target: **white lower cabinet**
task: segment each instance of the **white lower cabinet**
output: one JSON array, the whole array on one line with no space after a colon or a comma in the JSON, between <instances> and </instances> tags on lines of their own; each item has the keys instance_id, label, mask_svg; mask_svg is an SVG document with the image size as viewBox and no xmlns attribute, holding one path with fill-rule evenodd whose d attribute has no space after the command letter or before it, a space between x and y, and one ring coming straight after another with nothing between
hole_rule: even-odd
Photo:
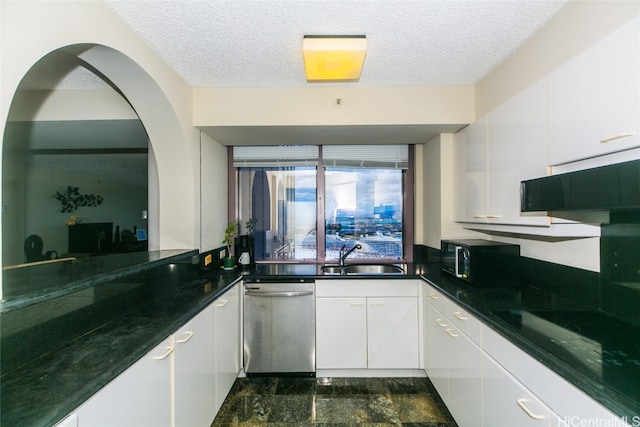
<instances>
[{"instance_id":1,"label":"white lower cabinet","mask_svg":"<svg viewBox=\"0 0 640 427\"><path fill-rule=\"evenodd\" d=\"M241 344L240 303L240 285L235 285L211 305L214 313L214 322L215 327L214 342L215 355L212 357L215 361L215 406L212 411L214 416L222 405L241 369L241 355L240 348ZM210 424L214 417L210 417L206 426ZM175 427L181 427L177 422Z\"/></svg>"},{"instance_id":2,"label":"white lower cabinet","mask_svg":"<svg viewBox=\"0 0 640 427\"><path fill-rule=\"evenodd\" d=\"M481 373L481 349L459 329L455 325L450 319L428 302L428 295L433 292L427 291L425 323L426 335L426 357L425 368L428 376L454 418L460 426L482 426Z\"/></svg>"},{"instance_id":3,"label":"white lower cabinet","mask_svg":"<svg viewBox=\"0 0 640 427\"><path fill-rule=\"evenodd\" d=\"M171 336L157 346L81 406L77 413L77 426L82 427L159 427L172 425L171 403L171 383L170 379L173 348Z\"/></svg>"},{"instance_id":4,"label":"white lower cabinet","mask_svg":"<svg viewBox=\"0 0 640 427\"><path fill-rule=\"evenodd\" d=\"M209 425L215 416L214 400L216 374L215 370L214 321L214 309L211 305L181 328L174 336L175 353L174 358L174 380L175 426L204 426Z\"/></svg>"},{"instance_id":5,"label":"white lower cabinet","mask_svg":"<svg viewBox=\"0 0 640 427\"><path fill-rule=\"evenodd\" d=\"M419 369L419 321L417 295L417 282L413 280L377 280L373 281L357 280L316 281L316 369Z\"/></svg>"},{"instance_id":6,"label":"white lower cabinet","mask_svg":"<svg viewBox=\"0 0 640 427\"><path fill-rule=\"evenodd\" d=\"M485 426L517 426L521 427L534 426L550 426L551 410L489 356L484 355L482 359L482 385L483 419Z\"/></svg>"},{"instance_id":7,"label":"white lower cabinet","mask_svg":"<svg viewBox=\"0 0 640 427\"><path fill-rule=\"evenodd\" d=\"M498 426L540 426L563 427L601 421L602 425L615 421L616 425L629 425L583 392L487 326L430 285L424 284L422 293L425 312L423 323L425 364L426 373L460 427L475 426L493 427Z\"/></svg>"},{"instance_id":8,"label":"white lower cabinet","mask_svg":"<svg viewBox=\"0 0 640 427\"><path fill-rule=\"evenodd\" d=\"M232 386L240 370L240 304L239 285L235 285L209 306L84 403L76 412L63 420L58 426L97 427L206 427L210 425Z\"/></svg>"},{"instance_id":9,"label":"white lower cabinet","mask_svg":"<svg viewBox=\"0 0 640 427\"><path fill-rule=\"evenodd\" d=\"M318 369L367 369L367 313L366 298L317 298L316 303L316 365Z\"/></svg>"},{"instance_id":10,"label":"white lower cabinet","mask_svg":"<svg viewBox=\"0 0 640 427\"><path fill-rule=\"evenodd\" d=\"M367 298L367 313L368 369L418 369L418 314L417 297L398 297L396 298Z\"/></svg>"}]
</instances>

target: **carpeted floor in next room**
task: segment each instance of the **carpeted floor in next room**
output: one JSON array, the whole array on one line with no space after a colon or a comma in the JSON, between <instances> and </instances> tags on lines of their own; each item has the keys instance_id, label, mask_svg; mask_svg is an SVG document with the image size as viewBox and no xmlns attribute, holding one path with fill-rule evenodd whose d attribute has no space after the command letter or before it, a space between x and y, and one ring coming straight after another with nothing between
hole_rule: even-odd
<instances>
[{"instance_id":1,"label":"carpeted floor in next room","mask_svg":"<svg viewBox=\"0 0 640 427\"><path fill-rule=\"evenodd\" d=\"M428 378L301 378L279 377L238 378L211 427L249 426L290 427L369 426L451 427L456 425Z\"/></svg>"}]
</instances>

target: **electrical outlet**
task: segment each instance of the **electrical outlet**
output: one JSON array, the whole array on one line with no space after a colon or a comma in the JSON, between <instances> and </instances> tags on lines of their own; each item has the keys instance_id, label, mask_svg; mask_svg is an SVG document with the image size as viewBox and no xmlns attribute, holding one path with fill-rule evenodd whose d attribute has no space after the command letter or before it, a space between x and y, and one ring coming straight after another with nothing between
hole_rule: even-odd
<instances>
[{"instance_id":1,"label":"electrical outlet","mask_svg":"<svg viewBox=\"0 0 640 427\"><path fill-rule=\"evenodd\" d=\"M221 260L226 257L226 252L227 252L226 248L221 250L220 249L219 255L219 259Z\"/></svg>"}]
</instances>

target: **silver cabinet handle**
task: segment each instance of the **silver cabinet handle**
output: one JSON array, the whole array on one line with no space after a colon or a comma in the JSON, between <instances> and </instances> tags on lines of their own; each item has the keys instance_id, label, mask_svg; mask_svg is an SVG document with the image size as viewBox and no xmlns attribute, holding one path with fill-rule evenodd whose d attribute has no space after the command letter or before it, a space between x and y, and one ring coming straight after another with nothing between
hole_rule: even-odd
<instances>
[{"instance_id":1,"label":"silver cabinet handle","mask_svg":"<svg viewBox=\"0 0 640 427\"><path fill-rule=\"evenodd\" d=\"M445 330L450 337L457 338L459 335L455 333L452 329L447 328L446 330Z\"/></svg>"},{"instance_id":2,"label":"silver cabinet handle","mask_svg":"<svg viewBox=\"0 0 640 427\"><path fill-rule=\"evenodd\" d=\"M228 300L222 300L222 301L214 306L219 307L223 307L227 305L228 304Z\"/></svg>"},{"instance_id":3,"label":"silver cabinet handle","mask_svg":"<svg viewBox=\"0 0 640 427\"><path fill-rule=\"evenodd\" d=\"M185 333L185 337L181 339L176 340L176 342L180 344L188 342L192 337L193 337L194 333L190 331L189 331Z\"/></svg>"},{"instance_id":4,"label":"silver cabinet handle","mask_svg":"<svg viewBox=\"0 0 640 427\"><path fill-rule=\"evenodd\" d=\"M287 291L271 292L249 291L245 291L245 295L249 296L264 297L292 297L313 295L313 291Z\"/></svg>"},{"instance_id":5,"label":"silver cabinet handle","mask_svg":"<svg viewBox=\"0 0 640 427\"><path fill-rule=\"evenodd\" d=\"M440 295L434 292L432 292L428 295L433 299L439 299L440 297Z\"/></svg>"},{"instance_id":6,"label":"silver cabinet handle","mask_svg":"<svg viewBox=\"0 0 640 427\"><path fill-rule=\"evenodd\" d=\"M545 417L546 416L533 413L526 405L527 399L521 398L516 400L517 405L531 418L533 419L540 420L545 419Z\"/></svg>"},{"instance_id":7,"label":"silver cabinet handle","mask_svg":"<svg viewBox=\"0 0 640 427\"><path fill-rule=\"evenodd\" d=\"M174 351L174 347L172 346L168 346L170 347L166 347L166 351L164 354L157 356L154 357L154 360L159 360L157 361L163 360L170 356L173 352Z\"/></svg>"}]
</instances>

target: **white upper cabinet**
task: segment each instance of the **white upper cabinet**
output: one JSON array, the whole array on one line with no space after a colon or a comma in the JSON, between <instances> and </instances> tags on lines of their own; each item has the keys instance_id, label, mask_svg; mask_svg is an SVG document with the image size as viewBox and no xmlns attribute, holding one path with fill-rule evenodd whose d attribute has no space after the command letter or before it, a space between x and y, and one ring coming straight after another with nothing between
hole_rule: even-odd
<instances>
[{"instance_id":1,"label":"white upper cabinet","mask_svg":"<svg viewBox=\"0 0 640 427\"><path fill-rule=\"evenodd\" d=\"M520 181L547 175L546 152L546 89L544 80L540 80L489 113L488 128L488 197L487 220L494 223L520 225L534 225L545 226L549 225L549 217L542 213L524 214L520 213Z\"/></svg>"},{"instance_id":2,"label":"white upper cabinet","mask_svg":"<svg viewBox=\"0 0 640 427\"><path fill-rule=\"evenodd\" d=\"M636 17L548 75L548 125L549 165L557 165L640 146L640 17Z\"/></svg>"},{"instance_id":3,"label":"white upper cabinet","mask_svg":"<svg viewBox=\"0 0 640 427\"><path fill-rule=\"evenodd\" d=\"M482 117L456 134L455 143L455 149L456 205L456 220L463 222L486 222L487 213L487 117Z\"/></svg>"},{"instance_id":4,"label":"white upper cabinet","mask_svg":"<svg viewBox=\"0 0 640 427\"><path fill-rule=\"evenodd\" d=\"M524 215L520 213L520 181L546 175L546 94L545 81L541 80L456 134L455 144L456 166L455 172L456 186L456 220L463 222L494 224L549 226L549 219L546 215L538 213Z\"/></svg>"}]
</instances>

